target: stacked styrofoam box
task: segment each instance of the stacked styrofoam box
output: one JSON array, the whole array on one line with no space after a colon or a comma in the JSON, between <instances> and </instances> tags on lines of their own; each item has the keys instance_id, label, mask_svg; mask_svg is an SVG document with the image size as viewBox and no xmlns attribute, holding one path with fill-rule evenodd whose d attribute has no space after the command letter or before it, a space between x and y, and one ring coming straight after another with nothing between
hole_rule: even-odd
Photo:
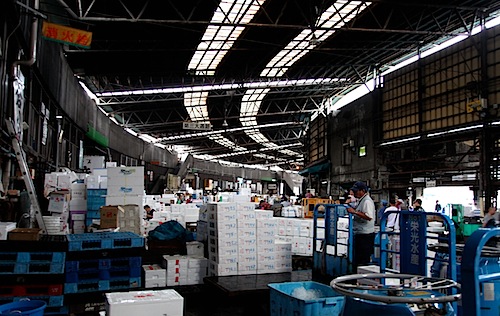
<instances>
[{"instance_id":1,"label":"stacked styrofoam box","mask_svg":"<svg viewBox=\"0 0 500 316\"><path fill-rule=\"evenodd\" d=\"M128 232L132 232L139 235L143 235L144 231L140 229L145 226L144 221L143 214L143 210L137 205L127 204L129 205L120 205L121 212L118 212L118 220L120 231Z\"/></svg>"},{"instance_id":2,"label":"stacked styrofoam box","mask_svg":"<svg viewBox=\"0 0 500 316\"><path fill-rule=\"evenodd\" d=\"M70 227L73 233L78 234L85 232L85 222L87 210L86 184L82 183L71 183L71 199L69 203L70 219Z\"/></svg>"},{"instance_id":3,"label":"stacked styrofoam box","mask_svg":"<svg viewBox=\"0 0 500 316\"><path fill-rule=\"evenodd\" d=\"M314 226L313 219L291 218L282 218L284 217L278 219L278 236L282 237L281 240L286 240L292 244L292 254L306 256L311 256L313 248L312 245L314 233ZM324 228L318 228L317 231L317 238L324 239ZM324 221L318 221L318 227L322 226L324 227ZM318 245L322 244L319 240Z\"/></svg>"},{"instance_id":4,"label":"stacked styrofoam box","mask_svg":"<svg viewBox=\"0 0 500 316\"><path fill-rule=\"evenodd\" d=\"M184 208L181 204L173 204L170 206L171 212L171 220L174 220L178 222L184 227L186 227L186 224L184 214L183 212Z\"/></svg>"},{"instance_id":5,"label":"stacked styrofoam box","mask_svg":"<svg viewBox=\"0 0 500 316\"><path fill-rule=\"evenodd\" d=\"M189 242L186 242L187 255L189 256L202 257L204 256L204 244L198 241L193 241Z\"/></svg>"},{"instance_id":6,"label":"stacked styrofoam box","mask_svg":"<svg viewBox=\"0 0 500 316\"><path fill-rule=\"evenodd\" d=\"M107 187L106 205L121 205L134 204L138 205L139 209L143 210L144 180L144 167L114 167L110 168L107 168Z\"/></svg>"},{"instance_id":7,"label":"stacked styrofoam box","mask_svg":"<svg viewBox=\"0 0 500 316\"><path fill-rule=\"evenodd\" d=\"M184 216L184 221L187 223L193 223L198 221L199 219L199 209L196 205L196 204L191 203L189 204L181 204L181 209Z\"/></svg>"},{"instance_id":8,"label":"stacked styrofoam box","mask_svg":"<svg viewBox=\"0 0 500 316\"><path fill-rule=\"evenodd\" d=\"M124 292L106 293L106 315L111 316L162 316L166 315L173 316L182 316L184 312L184 298L174 290L170 289L165 290L153 291L154 290L138 291Z\"/></svg>"},{"instance_id":9,"label":"stacked styrofoam box","mask_svg":"<svg viewBox=\"0 0 500 316\"><path fill-rule=\"evenodd\" d=\"M235 203L224 202L218 203L210 203L207 205L208 219L208 229L209 265L209 274L222 276L225 275L236 275L238 270L237 262L238 246L237 212Z\"/></svg>"},{"instance_id":10,"label":"stacked styrofoam box","mask_svg":"<svg viewBox=\"0 0 500 316\"><path fill-rule=\"evenodd\" d=\"M257 242L256 244L257 236L257 226L255 208L254 203L237 203L237 215L238 237L238 275L253 274L257 273Z\"/></svg>"},{"instance_id":11,"label":"stacked styrofoam box","mask_svg":"<svg viewBox=\"0 0 500 316\"><path fill-rule=\"evenodd\" d=\"M84 159L84 164L83 162L84 167L92 171L95 169L100 169L105 168L105 157L103 156L89 156L85 155L83 161Z\"/></svg>"},{"instance_id":12,"label":"stacked styrofoam box","mask_svg":"<svg viewBox=\"0 0 500 316\"><path fill-rule=\"evenodd\" d=\"M276 272L292 272L292 246L291 242L287 242L278 240L276 240L274 245L275 261L275 268Z\"/></svg>"},{"instance_id":13,"label":"stacked styrofoam box","mask_svg":"<svg viewBox=\"0 0 500 316\"><path fill-rule=\"evenodd\" d=\"M188 257L179 255L172 255L174 256L164 255L162 265L166 270L166 282L167 286L183 285L187 284L188 274Z\"/></svg>"},{"instance_id":14,"label":"stacked styrofoam box","mask_svg":"<svg viewBox=\"0 0 500 316\"><path fill-rule=\"evenodd\" d=\"M164 287L167 285L166 280L166 270L160 266L156 264L152 264L154 265L143 265L145 285L143 286L146 288L160 287Z\"/></svg>"},{"instance_id":15,"label":"stacked styrofoam box","mask_svg":"<svg viewBox=\"0 0 500 316\"><path fill-rule=\"evenodd\" d=\"M65 224L61 221L61 217L60 216L56 216L52 215L54 216L43 216L43 220L48 234L52 235L56 235L65 234L67 229Z\"/></svg>"},{"instance_id":16,"label":"stacked styrofoam box","mask_svg":"<svg viewBox=\"0 0 500 316\"><path fill-rule=\"evenodd\" d=\"M188 256L188 268L187 281L186 285L203 284L203 278L207 276L208 271L208 260L202 256Z\"/></svg>"},{"instance_id":17,"label":"stacked styrofoam box","mask_svg":"<svg viewBox=\"0 0 500 316\"><path fill-rule=\"evenodd\" d=\"M257 273L276 273L275 264L275 242L278 230L278 226L277 219L273 218L273 212L269 211L255 210L257 229L256 239L257 245Z\"/></svg>"},{"instance_id":18,"label":"stacked styrofoam box","mask_svg":"<svg viewBox=\"0 0 500 316\"><path fill-rule=\"evenodd\" d=\"M16 223L14 222L0 222L0 240L7 240L8 232L16 228Z\"/></svg>"}]
</instances>

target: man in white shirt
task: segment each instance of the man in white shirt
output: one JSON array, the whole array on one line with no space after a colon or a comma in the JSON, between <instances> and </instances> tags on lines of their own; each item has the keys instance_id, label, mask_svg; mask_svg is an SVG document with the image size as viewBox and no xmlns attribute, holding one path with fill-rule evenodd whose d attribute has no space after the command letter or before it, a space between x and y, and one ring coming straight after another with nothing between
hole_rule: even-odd
<instances>
[{"instance_id":1,"label":"man in white shirt","mask_svg":"<svg viewBox=\"0 0 500 316\"><path fill-rule=\"evenodd\" d=\"M386 223L387 232L388 231L398 231L400 230L399 223L399 214L397 213L390 213L387 218ZM389 202L390 206L385 209L384 213L393 211L398 212L399 212L398 206L397 208L396 206L396 202L397 204L396 198L391 198Z\"/></svg>"}]
</instances>

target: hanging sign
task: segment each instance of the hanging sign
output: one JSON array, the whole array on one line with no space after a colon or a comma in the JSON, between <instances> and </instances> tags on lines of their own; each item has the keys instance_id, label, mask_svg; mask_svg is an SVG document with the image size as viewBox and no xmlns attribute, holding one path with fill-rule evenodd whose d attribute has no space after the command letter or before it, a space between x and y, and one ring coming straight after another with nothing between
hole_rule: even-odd
<instances>
[{"instance_id":1,"label":"hanging sign","mask_svg":"<svg viewBox=\"0 0 500 316\"><path fill-rule=\"evenodd\" d=\"M92 40L92 32L89 32L65 26L51 23L44 21L42 27L42 34L44 38L58 42L79 47L84 48L89 48Z\"/></svg>"}]
</instances>

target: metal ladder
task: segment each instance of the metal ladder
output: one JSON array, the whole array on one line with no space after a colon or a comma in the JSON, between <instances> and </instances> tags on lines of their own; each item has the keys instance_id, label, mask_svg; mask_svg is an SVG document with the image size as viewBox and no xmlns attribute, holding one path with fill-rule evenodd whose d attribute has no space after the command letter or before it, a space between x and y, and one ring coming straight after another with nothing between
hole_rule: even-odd
<instances>
[{"instance_id":1,"label":"metal ladder","mask_svg":"<svg viewBox=\"0 0 500 316\"><path fill-rule=\"evenodd\" d=\"M31 204L30 211L30 220L32 226L33 222L33 215L34 215L39 228L43 231L40 233L47 234L45 225L38 200L36 194L35 186L31 178L27 162L25 157L25 153L21 146L19 139L17 138L13 122L10 120L6 119L6 124L9 134L11 138L13 147L15 151L16 157L20 167L23 177L29 196Z\"/></svg>"}]
</instances>

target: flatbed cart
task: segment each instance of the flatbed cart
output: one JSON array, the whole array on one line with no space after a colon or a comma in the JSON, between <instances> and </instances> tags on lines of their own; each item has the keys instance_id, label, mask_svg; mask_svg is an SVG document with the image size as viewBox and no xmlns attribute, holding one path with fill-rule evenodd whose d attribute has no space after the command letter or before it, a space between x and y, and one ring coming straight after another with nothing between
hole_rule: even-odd
<instances>
[{"instance_id":1,"label":"flatbed cart","mask_svg":"<svg viewBox=\"0 0 500 316\"><path fill-rule=\"evenodd\" d=\"M485 316L500 315L500 249L497 243L500 236L500 228L488 229L480 228L471 235L465 244L463 250L461 268L461 273L463 292L462 310L459 315L470 316Z\"/></svg>"},{"instance_id":2,"label":"flatbed cart","mask_svg":"<svg viewBox=\"0 0 500 316\"><path fill-rule=\"evenodd\" d=\"M328 284L334 277L349 274L353 272L352 259L353 261L353 243L348 241L353 241L352 219L352 215L348 213L345 205L335 204L317 204L314 209L313 256L313 279Z\"/></svg>"}]
</instances>

